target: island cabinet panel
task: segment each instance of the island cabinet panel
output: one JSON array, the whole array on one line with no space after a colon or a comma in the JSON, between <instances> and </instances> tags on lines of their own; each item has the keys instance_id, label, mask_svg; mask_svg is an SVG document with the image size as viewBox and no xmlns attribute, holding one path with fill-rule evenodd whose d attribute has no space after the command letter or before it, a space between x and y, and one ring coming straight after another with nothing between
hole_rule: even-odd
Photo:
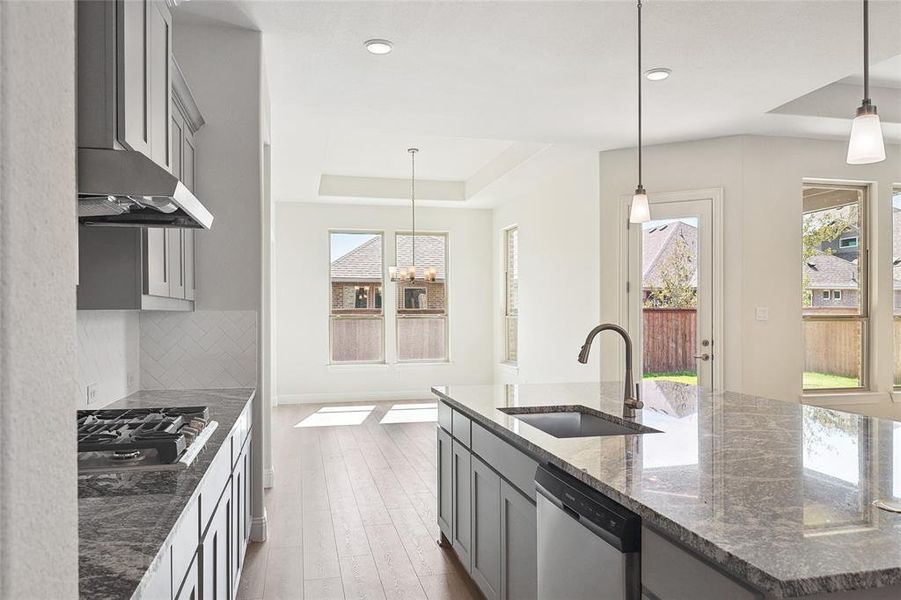
<instances>
[{"instance_id":1,"label":"island cabinet panel","mask_svg":"<svg viewBox=\"0 0 901 600\"><path fill-rule=\"evenodd\" d=\"M501 479L500 486L500 597L504 600L532 600L537 598L537 517L535 504L514 487Z\"/></svg>"},{"instance_id":2,"label":"island cabinet panel","mask_svg":"<svg viewBox=\"0 0 901 600\"><path fill-rule=\"evenodd\" d=\"M437 452L438 462L437 466L438 486L438 499L437 515L439 528L444 537L448 540L452 539L452 448L451 435L438 426L437 430Z\"/></svg>"},{"instance_id":3,"label":"island cabinet panel","mask_svg":"<svg viewBox=\"0 0 901 600\"><path fill-rule=\"evenodd\" d=\"M469 448L471 445L471 423L470 419L461 413L453 409L453 427L452 431L453 437L466 447Z\"/></svg>"},{"instance_id":4,"label":"island cabinet panel","mask_svg":"<svg viewBox=\"0 0 901 600\"><path fill-rule=\"evenodd\" d=\"M452 431L452 410L450 406L443 402L439 401L438 406L438 425L450 434Z\"/></svg>"},{"instance_id":5,"label":"island cabinet panel","mask_svg":"<svg viewBox=\"0 0 901 600\"><path fill-rule=\"evenodd\" d=\"M175 600L199 600L200 596L198 573L198 556L195 557L177 595L175 595Z\"/></svg>"},{"instance_id":6,"label":"island cabinet panel","mask_svg":"<svg viewBox=\"0 0 901 600\"><path fill-rule=\"evenodd\" d=\"M535 488L534 479L538 463L528 456L489 431L476 422L472 426L472 451L534 501L535 497Z\"/></svg>"},{"instance_id":7,"label":"island cabinet panel","mask_svg":"<svg viewBox=\"0 0 901 600\"><path fill-rule=\"evenodd\" d=\"M471 575L487 600L499 599L501 570L500 499L501 480L498 474L473 455L471 465L471 498L472 522Z\"/></svg>"},{"instance_id":8,"label":"island cabinet panel","mask_svg":"<svg viewBox=\"0 0 901 600\"><path fill-rule=\"evenodd\" d=\"M168 547L162 554L157 565L146 576L146 582L140 593L141 600L171 600L172 596L172 570L171 555Z\"/></svg>"},{"instance_id":9,"label":"island cabinet panel","mask_svg":"<svg viewBox=\"0 0 901 600\"><path fill-rule=\"evenodd\" d=\"M749 600L763 598L761 594L747 588L682 548L662 537L646 527L642 527L641 574L643 592L648 597L663 600L690 598L698 600L717 600L725 598L732 600Z\"/></svg>"},{"instance_id":10,"label":"island cabinet panel","mask_svg":"<svg viewBox=\"0 0 901 600\"><path fill-rule=\"evenodd\" d=\"M230 592L229 545L229 530L231 515L231 486L226 486L223 490L213 513L201 547L201 571L200 576L201 586L200 591L202 600L227 600L232 597Z\"/></svg>"},{"instance_id":11,"label":"island cabinet panel","mask_svg":"<svg viewBox=\"0 0 901 600\"><path fill-rule=\"evenodd\" d=\"M469 572L471 568L471 536L472 532L471 509L471 487L470 483L471 455L469 451L456 440L452 440L452 503L453 507L452 530L452 546L465 569Z\"/></svg>"}]
</instances>

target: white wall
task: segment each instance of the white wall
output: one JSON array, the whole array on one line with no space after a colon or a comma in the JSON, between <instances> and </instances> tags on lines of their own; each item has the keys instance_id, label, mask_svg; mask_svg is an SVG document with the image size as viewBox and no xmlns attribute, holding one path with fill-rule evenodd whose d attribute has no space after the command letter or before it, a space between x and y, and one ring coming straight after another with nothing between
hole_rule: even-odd
<instances>
[{"instance_id":1,"label":"white wall","mask_svg":"<svg viewBox=\"0 0 901 600\"><path fill-rule=\"evenodd\" d=\"M577 363L577 355L586 335L599 321L600 265L600 221L598 197L598 165L596 152L583 152L569 158L562 165L557 163L531 191L508 199L493 210L493 265L494 369L496 382L557 382L598 380L600 350L595 348L588 366ZM519 226L519 280L518 369L500 364L504 356L504 271L502 230L513 225Z\"/></svg>"},{"instance_id":2,"label":"white wall","mask_svg":"<svg viewBox=\"0 0 901 600\"><path fill-rule=\"evenodd\" d=\"M387 365L329 366L329 229L375 230L384 232L386 265L394 264L394 231L409 231L410 208L296 203L276 203L276 302L277 394L279 403L360 400L378 398L430 398L429 386L451 383L489 383L492 379L492 320L491 215L489 211L430 208L417 208L417 230L448 232L449 341L451 362L444 364L396 364L394 360L395 321L392 309L386 310L385 335ZM395 307L394 286L385 284L385 307Z\"/></svg>"},{"instance_id":3,"label":"white wall","mask_svg":"<svg viewBox=\"0 0 901 600\"><path fill-rule=\"evenodd\" d=\"M801 187L805 178L875 183L876 198L871 200L871 262L883 282L891 277L891 186L901 180L901 155L897 146L887 146L887 160L876 165L852 166L845 164L846 142L774 137L743 136L648 147L645 151L645 185L652 193L720 187L724 194L724 237L725 339L718 342L720 359L725 361L725 389L797 401L803 364L803 345L800 298L801 278ZM600 168L602 284L601 315L607 320L618 319L622 295L616 272L623 258L617 235L621 197L632 193L635 183L635 150L631 149L600 153ZM892 381L891 322L891 287L873 290L871 334L875 360L872 387L887 402ZM769 321L756 321L755 307L769 307Z\"/></svg>"},{"instance_id":4,"label":"white wall","mask_svg":"<svg viewBox=\"0 0 901 600\"><path fill-rule=\"evenodd\" d=\"M96 409L122 398L138 390L140 381L139 342L140 334L139 311L91 311L77 311L77 331L79 376L75 394L75 407ZM91 404L87 404L87 385L96 385L96 398Z\"/></svg>"},{"instance_id":5,"label":"white wall","mask_svg":"<svg viewBox=\"0 0 901 600\"><path fill-rule=\"evenodd\" d=\"M78 593L78 550L77 499L72 389L77 378L75 306L76 241L75 176L75 22L73 1L51 2L0 2L0 200L0 428L0 598L76 598Z\"/></svg>"}]
</instances>

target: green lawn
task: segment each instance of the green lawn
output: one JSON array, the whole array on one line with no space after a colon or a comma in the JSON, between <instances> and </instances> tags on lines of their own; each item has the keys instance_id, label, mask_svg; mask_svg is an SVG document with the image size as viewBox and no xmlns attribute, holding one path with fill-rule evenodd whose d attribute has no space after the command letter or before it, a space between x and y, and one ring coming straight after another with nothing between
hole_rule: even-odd
<instances>
[{"instance_id":1,"label":"green lawn","mask_svg":"<svg viewBox=\"0 0 901 600\"><path fill-rule=\"evenodd\" d=\"M803 389L830 389L853 388L859 387L860 383L856 378L842 376L831 374L815 372L804 372L803 377Z\"/></svg>"},{"instance_id":2,"label":"green lawn","mask_svg":"<svg viewBox=\"0 0 901 600\"><path fill-rule=\"evenodd\" d=\"M648 373L643 376L643 379L669 381L694 385L697 385L698 381L697 373L693 372L673 372L669 373Z\"/></svg>"}]
</instances>

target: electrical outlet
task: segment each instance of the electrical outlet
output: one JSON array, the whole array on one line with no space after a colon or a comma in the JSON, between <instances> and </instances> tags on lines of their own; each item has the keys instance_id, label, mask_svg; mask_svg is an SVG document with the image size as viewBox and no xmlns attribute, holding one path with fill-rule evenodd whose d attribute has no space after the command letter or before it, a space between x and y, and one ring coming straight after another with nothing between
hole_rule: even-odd
<instances>
[{"instance_id":1,"label":"electrical outlet","mask_svg":"<svg viewBox=\"0 0 901 600\"><path fill-rule=\"evenodd\" d=\"M97 399L97 391L98 383L92 383L87 386L86 391L86 404L89 405L93 404Z\"/></svg>"},{"instance_id":2,"label":"electrical outlet","mask_svg":"<svg viewBox=\"0 0 901 600\"><path fill-rule=\"evenodd\" d=\"M769 315L769 311L768 307L756 307L756 321L768 321Z\"/></svg>"}]
</instances>

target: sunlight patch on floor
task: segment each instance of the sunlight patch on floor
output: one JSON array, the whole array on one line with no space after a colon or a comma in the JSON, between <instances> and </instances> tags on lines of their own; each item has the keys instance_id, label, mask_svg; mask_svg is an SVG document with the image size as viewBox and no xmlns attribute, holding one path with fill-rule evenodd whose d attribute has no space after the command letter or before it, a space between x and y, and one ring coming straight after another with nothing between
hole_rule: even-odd
<instances>
[{"instance_id":1,"label":"sunlight patch on floor","mask_svg":"<svg viewBox=\"0 0 901 600\"><path fill-rule=\"evenodd\" d=\"M437 422L437 402L429 403L395 404L391 408L385 415L380 422L380 424L429 422Z\"/></svg>"},{"instance_id":2,"label":"sunlight patch on floor","mask_svg":"<svg viewBox=\"0 0 901 600\"><path fill-rule=\"evenodd\" d=\"M345 406L329 406L323 407L305 418L293 427L297 428L316 427L361 425L374 409L375 405L358 406L360 405L349 405Z\"/></svg>"}]
</instances>

